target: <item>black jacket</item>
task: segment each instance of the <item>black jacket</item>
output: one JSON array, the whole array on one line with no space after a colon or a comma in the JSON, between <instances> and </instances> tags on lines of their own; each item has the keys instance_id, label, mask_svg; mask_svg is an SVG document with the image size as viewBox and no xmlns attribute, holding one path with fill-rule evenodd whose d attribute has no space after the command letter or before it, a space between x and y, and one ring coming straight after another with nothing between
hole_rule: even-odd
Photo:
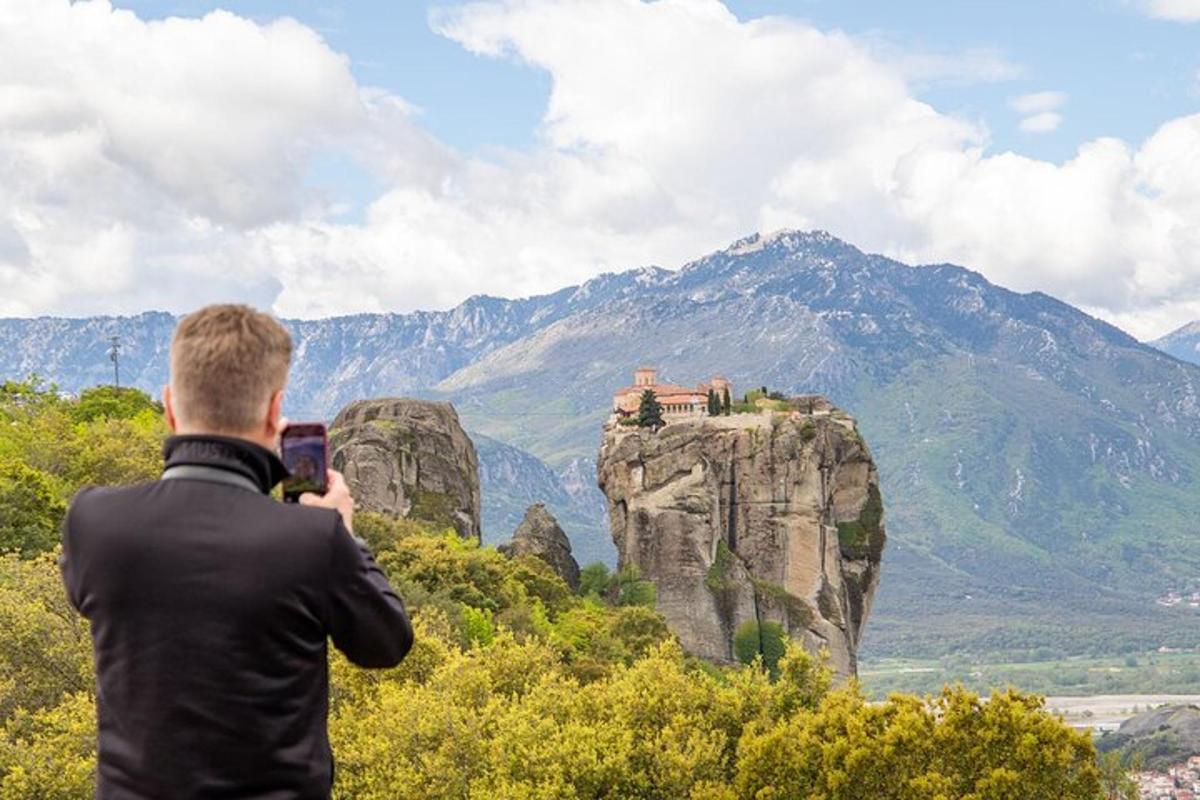
<instances>
[{"instance_id":1,"label":"black jacket","mask_svg":"<svg viewBox=\"0 0 1200 800\"><path fill-rule=\"evenodd\" d=\"M170 438L164 448L167 465L204 465L249 478L258 489L193 478L165 480L130 487L85 489L74 498L64 525L63 575L70 601L90 620L96 661L99 752L96 796L102 800L181 798L258 798L274 800L329 797L333 767L327 735L328 688L327 637L355 663L371 668L397 665L412 645L412 629L404 608L362 541L351 536L334 510L279 503L266 494L286 473L274 454L246 441L218 436L183 436Z\"/></svg>"}]
</instances>

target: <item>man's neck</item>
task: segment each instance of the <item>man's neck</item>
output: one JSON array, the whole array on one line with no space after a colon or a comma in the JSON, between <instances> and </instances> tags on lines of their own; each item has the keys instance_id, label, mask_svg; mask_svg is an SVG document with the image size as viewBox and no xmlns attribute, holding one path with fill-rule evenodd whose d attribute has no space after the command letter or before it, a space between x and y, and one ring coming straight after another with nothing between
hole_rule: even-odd
<instances>
[{"instance_id":1,"label":"man's neck","mask_svg":"<svg viewBox=\"0 0 1200 800\"><path fill-rule=\"evenodd\" d=\"M174 432L178 435L193 436L219 436L243 440L273 452L277 451L276 442L273 437L269 437L243 432L234 432L200 429L181 426Z\"/></svg>"}]
</instances>

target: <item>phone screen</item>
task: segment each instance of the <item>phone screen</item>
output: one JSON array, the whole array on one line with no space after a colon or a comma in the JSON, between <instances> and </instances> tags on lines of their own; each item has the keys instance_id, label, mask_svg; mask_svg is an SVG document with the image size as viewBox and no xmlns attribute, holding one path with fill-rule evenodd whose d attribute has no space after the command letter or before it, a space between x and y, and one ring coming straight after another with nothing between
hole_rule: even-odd
<instances>
[{"instance_id":1,"label":"phone screen","mask_svg":"<svg viewBox=\"0 0 1200 800\"><path fill-rule=\"evenodd\" d=\"M281 458L290 475L283 481L283 491L285 500L295 500L301 493L312 492L322 495L326 490L326 456L327 440L323 429L299 430L289 428L281 438Z\"/></svg>"}]
</instances>

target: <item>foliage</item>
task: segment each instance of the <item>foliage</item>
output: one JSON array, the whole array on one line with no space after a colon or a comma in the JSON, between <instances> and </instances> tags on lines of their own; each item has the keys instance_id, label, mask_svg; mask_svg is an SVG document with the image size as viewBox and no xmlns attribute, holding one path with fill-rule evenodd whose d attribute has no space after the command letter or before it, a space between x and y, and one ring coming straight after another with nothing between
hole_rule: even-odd
<instances>
[{"instance_id":1,"label":"foliage","mask_svg":"<svg viewBox=\"0 0 1200 800\"><path fill-rule=\"evenodd\" d=\"M610 584L611 576L609 569L603 562L591 562L580 569L580 586L579 593L583 596L593 595L598 598L604 596Z\"/></svg>"},{"instance_id":2,"label":"foliage","mask_svg":"<svg viewBox=\"0 0 1200 800\"><path fill-rule=\"evenodd\" d=\"M603 563L595 562L581 569L579 595L599 600L603 598L618 606L639 606L652 608L656 605L657 593L654 584L641 578L640 571L636 565L631 565L615 573L611 573Z\"/></svg>"},{"instance_id":3,"label":"foliage","mask_svg":"<svg viewBox=\"0 0 1200 800\"><path fill-rule=\"evenodd\" d=\"M17 708L36 710L52 706L68 694L87 691L92 685L92 645L87 624L71 607L66 597L53 554L43 554L25 561L11 553L0 556L0 630L4 630L4 643L0 650L0 721L6 718Z\"/></svg>"},{"instance_id":4,"label":"foliage","mask_svg":"<svg viewBox=\"0 0 1200 800\"><path fill-rule=\"evenodd\" d=\"M19 709L5 720L0 732L0 800L91 800L94 791L95 745L95 725L94 700L89 692L78 692L70 695L57 705L32 711Z\"/></svg>"},{"instance_id":5,"label":"foliage","mask_svg":"<svg viewBox=\"0 0 1200 800\"><path fill-rule=\"evenodd\" d=\"M609 592L615 592L617 606L640 606L652 608L656 605L656 588L653 583L642 579L640 575L640 571L636 565L631 565L619 571L613 576L612 585Z\"/></svg>"},{"instance_id":6,"label":"foliage","mask_svg":"<svg viewBox=\"0 0 1200 800\"><path fill-rule=\"evenodd\" d=\"M161 446L167 431L158 404L139 390L99 387L83 391L78 399L62 398L53 386L46 386L35 377L23 382L9 381L0 386L0 550L14 550L27 557L50 550L58 540L61 523L70 496L80 486L130 483L155 478L161 468Z\"/></svg>"},{"instance_id":7,"label":"foliage","mask_svg":"<svg viewBox=\"0 0 1200 800\"><path fill-rule=\"evenodd\" d=\"M734 797L775 798L896 798L934 800L1001 798L1015 800L1053 800L1100 797L1099 772L1087 734L1074 731L1043 711L1041 699L1009 690L995 694L987 702L960 688L948 688L930 703L911 696L894 695L882 704L868 704L853 687L827 694L815 712L797 714L741 739Z\"/></svg>"},{"instance_id":8,"label":"foliage","mask_svg":"<svg viewBox=\"0 0 1200 800\"><path fill-rule=\"evenodd\" d=\"M838 536L842 554L846 557L854 559L869 558L878 559L882 553L884 538L882 527L883 509L882 500L878 487L872 483L868 488L868 498L858 518L854 520L837 524Z\"/></svg>"},{"instance_id":9,"label":"foliage","mask_svg":"<svg viewBox=\"0 0 1200 800\"><path fill-rule=\"evenodd\" d=\"M157 415L163 413L163 406L138 389L109 386L98 386L83 390L71 408L71 417L80 422L89 422L99 419L131 419L147 411Z\"/></svg>"},{"instance_id":10,"label":"foliage","mask_svg":"<svg viewBox=\"0 0 1200 800\"><path fill-rule=\"evenodd\" d=\"M50 550L58 539L58 530L66 509L61 490L53 476L19 462L0 463L0 549L16 551L26 556Z\"/></svg>"},{"instance_id":11,"label":"foliage","mask_svg":"<svg viewBox=\"0 0 1200 800\"><path fill-rule=\"evenodd\" d=\"M1138 800L1139 796L1138 786L1131 776L1128 767L1123 763L1120 755L1116 752L1102 753L1098 761L1103 797L1107 800Z\"/></svg>"},{"instance_id":12,"label":"foliage","mask_svg":"<svg viewBox=\"0 0 1200 800\"><path fill-rule=\"evenodd\" d=\"M760 800L790 798L913 800L1007 798L1098 800L1102 780L1090 742L1044 710L1038 697L1000 692L987 701L958 688L929 701L897 694L881 704L868 703L855 682L835 689L823 663L767 626L754 632L756 667L717 667L685 655L654 609L654 586L632 569L612 574L596 564L584 569L581 594L573 594L548 566L533 558L511 559L430 524L363 513L355 525L413 611L417 641L408 659L392 670L360 671L335 652L331 657L330 735L337 763L336 797L349 799L686 798L693 800ZM6 638L0 653L0 800L90 797L95 761L95 726L90 637L63 595L56 560L45 540L14 533L7 521L0 528L5 541L29 540L31 546L0 556L0 623ZM155 410L127 397L98 397L88 410L33 382L0 387L0 464L12 485L7 508L20 509L23 529L44 531L73 491L86 482L152 478L162 427ZM46 519L37 518L31 496L46 499Z\"/></svg>"},{"instance_id":13,"label":"foliage","mask_svg":"<svg viewBox=\"0 0 1200 800\"><path fill-rule=\"evenodd\" d=\"M638 427L649 428L656 430L664 425L663 409L652 389L646 389L640 398L638 416Z\"/></svg>"},{"instance_id":14,"label":"foliage","mask_svg":"<svg viewBox=\"0 0 1200 800\"><path fill-rule=\"evenodd\" d=\"M786 638L784 630L779 623L771 621L758 622L750 620L740 625L735 632L733 641L734 655L742 664L751 664L760 659L763 666L773 675L777 674L779 661L784 655Z\"/></svg>"}]
</instances>

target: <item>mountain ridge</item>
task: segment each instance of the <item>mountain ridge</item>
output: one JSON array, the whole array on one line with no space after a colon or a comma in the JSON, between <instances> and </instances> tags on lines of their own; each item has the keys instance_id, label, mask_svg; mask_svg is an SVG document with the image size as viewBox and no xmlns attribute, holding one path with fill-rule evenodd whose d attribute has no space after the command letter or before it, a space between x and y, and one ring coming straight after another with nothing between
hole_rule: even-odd
<instances>
[{"instance_id":1,"label":"mountain ridge","mask_svg":"<svg viewBox=\"0 0 1200 800\"><path fill-rule=\"evenodd\" d=\"M740 389L763 385L788 393L823 393L857 417L879 465L893 535L867 646L888 653L902 647L1004 647L1059 641L1065 620L1089 637L1111 639L1113 630L1159 644L1180 620L1155 608L1154 594L1184 588L1200 573L1200 550L1193 543L1200 503L1193 488L1200 473L1200 371L1043 292L1019 293L994 285L978 272L951 264L912 266L863 251L824 232L784 232L746 237L673 271L650 267L605 275L553 293L515 300L479 296L445 311L285 321L298 340L289 412L321 416L358 397L400 394L454 401L467 428L531 454L554 474L594 459L610 395L638 362L654 363L665 378L688 385L719 371ZM0 321L0 374L17 377L35 368L71 390L109 378L106 337L126 323L130 343L124 364L135 384L155 392L166 376L163 355L173 317ZM564 525L571 538L604 536L601 518L583 535Z\"/></svg>"},{"instance_id":2,"label":"mountain ridge","mask_svg":"<svg viewBox=\"0 0 1200 800\"><path fill-rule=\"evenodd\" d=\"M1167 354L1192 364L1200 364L1200 319L1186 324L1150 343L1150 345Z\"/></svg>"}]
</instances>

